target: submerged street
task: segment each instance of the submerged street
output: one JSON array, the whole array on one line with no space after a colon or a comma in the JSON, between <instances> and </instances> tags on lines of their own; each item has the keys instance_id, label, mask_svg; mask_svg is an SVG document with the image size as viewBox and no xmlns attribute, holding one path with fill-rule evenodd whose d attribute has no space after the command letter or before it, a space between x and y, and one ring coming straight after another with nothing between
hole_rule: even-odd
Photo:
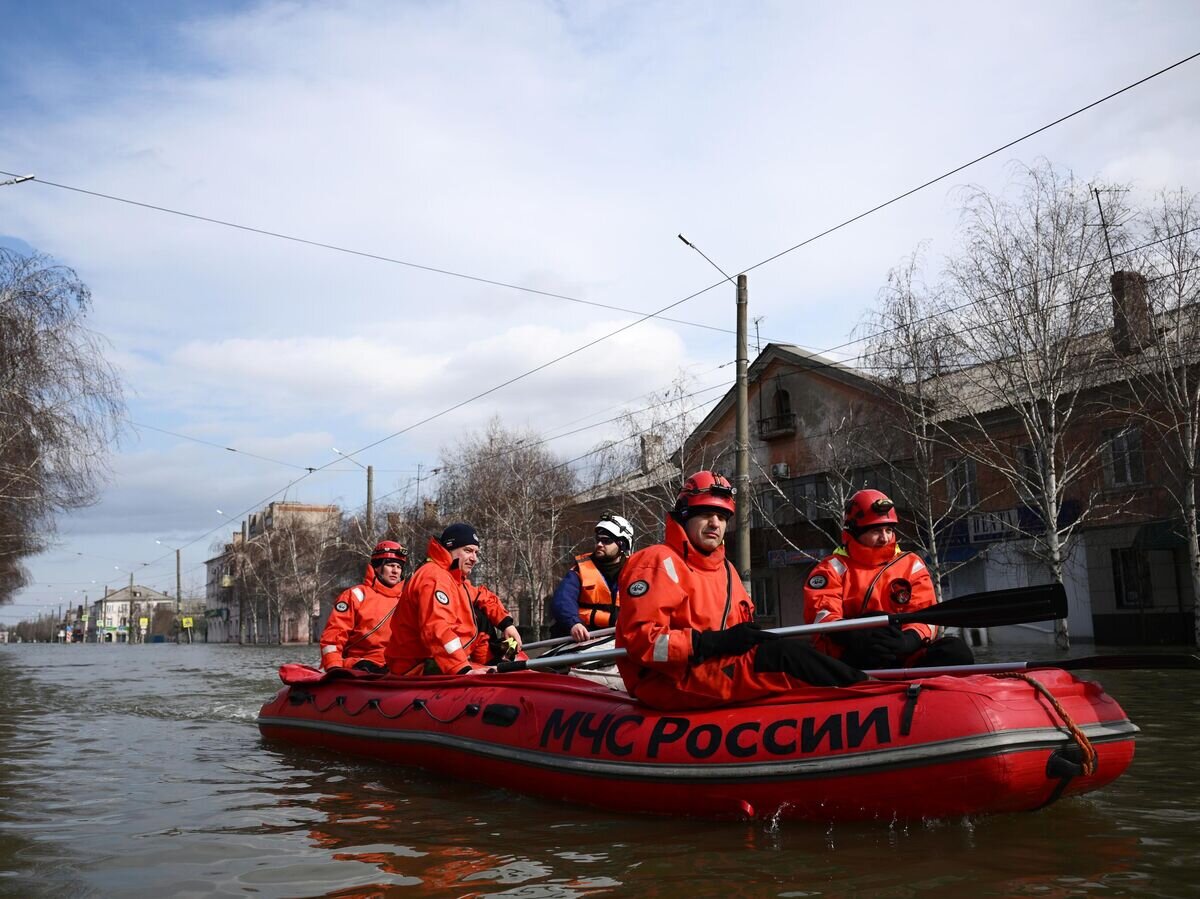
<instances>
[{"instance_id":1,"label":"submerged street","mask_svg":"<svg viewBox=\"0 0 1200 899\"><path fill-rule=\"evenodd\" d=\"M1200 785L1190 737L1200 726L1200 679L1195 673L1147 670L1095 674L1142 730L1131 770L1109 788L1032 813L950 821L822 826L785 822L724 823L616 815L533 799L492 786L452 782L418 771L264 744L254 723L259 707L280 688L275 668L283 661L313 661L313 647L30 645L0 646L0 684L8 706L0 720L0 778L5 801L0 817L0 894L16 896L480 896L563 897L606 894L659 896L942 895L1189 895L1200 878L1200 852L1195 843Z\"/></svg>"}]
</instances>

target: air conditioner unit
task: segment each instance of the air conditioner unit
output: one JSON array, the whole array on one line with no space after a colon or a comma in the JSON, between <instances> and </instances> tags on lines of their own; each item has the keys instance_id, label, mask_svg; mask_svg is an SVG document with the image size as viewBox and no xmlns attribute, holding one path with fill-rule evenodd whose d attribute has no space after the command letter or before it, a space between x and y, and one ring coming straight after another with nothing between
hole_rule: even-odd
<instances>
[{"instance_id":1,"label":"air conditioner unit","mask_svg":"<svg viewBox=\"0 0 1200 899\"><path fill-rule=\"evenodd\" d=\"M786 478L790 476L790 468L788 463L784 462L773 463L770 469L771 477L777 479L782 478Z\"/></svg>"}]
</instances>

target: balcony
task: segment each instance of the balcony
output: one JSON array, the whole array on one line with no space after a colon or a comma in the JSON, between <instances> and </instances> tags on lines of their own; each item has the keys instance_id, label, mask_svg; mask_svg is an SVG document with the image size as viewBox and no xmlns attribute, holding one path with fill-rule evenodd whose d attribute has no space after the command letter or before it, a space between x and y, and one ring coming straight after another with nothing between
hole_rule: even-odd
<instances>
[{"instance_id":1,"label":"balcony","mask_svg":"<svg viewBox=\"0 0 1200 899\"><path fill-rule=\"evenodd\" d=\"M794 412L788 412L758 419L758 429L760 438L765 440L794 435L796 431L796 416Z\"/></svg>"}]
</instances>

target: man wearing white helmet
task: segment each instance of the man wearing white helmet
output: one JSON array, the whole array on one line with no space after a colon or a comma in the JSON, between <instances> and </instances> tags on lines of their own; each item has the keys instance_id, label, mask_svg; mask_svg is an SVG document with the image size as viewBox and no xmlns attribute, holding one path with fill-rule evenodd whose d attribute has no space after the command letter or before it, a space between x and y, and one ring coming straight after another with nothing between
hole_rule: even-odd
<instances>
[{"instance_id":1,"label":"man wearing white helmet","mask_svg":"<svg viewBox=\"0 0 1200 899\"><path fill-rule=\"evenodd\" d=\"M577 556L575 563L559 584L551 602L551 610L554 621L551 634L556 637L571 636L577 643L589 639L591 630L615 626L619 600L617 584L620 573L631 551L634 530L623 516L605 513L595 526L595 543L592 552Z\"/></svg>"}]
</instances>

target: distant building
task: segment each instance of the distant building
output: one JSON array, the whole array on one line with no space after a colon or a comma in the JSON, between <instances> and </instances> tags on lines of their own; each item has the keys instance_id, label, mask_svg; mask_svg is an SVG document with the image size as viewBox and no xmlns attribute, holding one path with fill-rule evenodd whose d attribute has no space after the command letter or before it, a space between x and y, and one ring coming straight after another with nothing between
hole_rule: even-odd
<instances>
[{"instance_id":1,"label":"distant building","mask_svg":"<svg viewBox=\"0 0 1200 899\"><path fill-rule=\"evenodd\" d=\"M314 598L310 608L276 608L260 587L252 589L248 578L239 577L239 565L249 565L270 546L272 536L287 527L299 525L335 533L341 514L338 506L273 501L264 509L249 516L220 553L206 561L205 625L207 642L310 642L317 617L320 613L320 597ZM301 568L313 560L301 560Z\"/></svg>"},{"instance_id":2,"label":"distant building","mask_svg":"<svg viewBox=\"0 0 1200 899\"><path fill-rule=\"evenodd\" d=\"M86 622L80 621L86 626L87 642L108 643L129 642L131 633L134 642L142 641L149 631L149 622L153 620L156 610L165 607L174 612L176 601L174 597L145 586L134 585L110 592L106 589L105 596L92 603ZM139 624L141 618L147 619L147 625L144 629Z\"/></svg>"}]
</instances>

